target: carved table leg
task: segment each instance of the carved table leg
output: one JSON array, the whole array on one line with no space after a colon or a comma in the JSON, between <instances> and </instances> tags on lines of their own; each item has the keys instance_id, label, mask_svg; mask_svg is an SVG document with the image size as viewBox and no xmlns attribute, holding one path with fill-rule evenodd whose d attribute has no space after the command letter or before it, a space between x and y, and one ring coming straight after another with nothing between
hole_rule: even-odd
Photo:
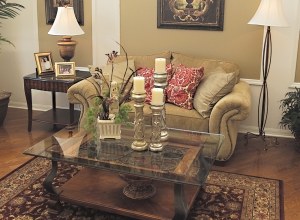
<instances>
[{"instance_id":1,"label":"carved table leg","mask_svg":"<svg viewBox=\"0 0 300 220\"><path fill-rule=\"evenodd\" d=\"M57 161L52 161L52 168L50 172L46 178L45 179L43 183L44 188L50 193L50 198L47 204L49 208L49 213L54 214L58 214L63 211L63 207L59 200L59 191L58 193L56 189L52 184L52 183L56 175L58 166L57 163Z\"/></svg>"},{"instance_id":2,"label":"carved table leg","mask_svg":"<svg viewBox=\"0 0 300 220\"><path fill-rule=\"evenodd\" d=\"M182 184L174 184L174 198L175 212L175 216L174 214L173 220L183 220L187 218L188 210L188 208L186 198L184 192L184 185Z\"/></svg>"}]
</instances>

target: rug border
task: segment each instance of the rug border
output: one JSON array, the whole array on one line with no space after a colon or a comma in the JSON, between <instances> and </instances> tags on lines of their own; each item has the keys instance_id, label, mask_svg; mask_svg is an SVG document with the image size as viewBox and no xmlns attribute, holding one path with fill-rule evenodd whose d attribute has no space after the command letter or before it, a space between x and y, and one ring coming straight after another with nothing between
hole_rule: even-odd
<instances>
[{"instance_id":1,"label":"rug border","mask_svg":"<svg viewBox=\"0 0 300 220\"><path fill-rule=\"evenodd\" d=\"M269 178L267 177L256 176L252 175L244 174L233 172L222 171L216 170L212 168L211 171L221 172L225 173L229 173L239 175L249 176L251 177L267 179L277 181L279 181L279 188L280 192L279 197L280 207L280 220L285 220L284 207L284 181L280 179Z\"/></svg>"},{"instance_id":2,"label":"rug border","mask_svg":"<svg viewBox=\"0 0 300 220\"><path fill-rule=\"evenodd\" d=\"M36 156L32 156L32 158L27 161L11 171L7 174L6 174L2 177L0 178L0 182L1 181L6 178L14 172L15 172L25 166L33 160L37 158Z\"/></svg>"}]
</instances>

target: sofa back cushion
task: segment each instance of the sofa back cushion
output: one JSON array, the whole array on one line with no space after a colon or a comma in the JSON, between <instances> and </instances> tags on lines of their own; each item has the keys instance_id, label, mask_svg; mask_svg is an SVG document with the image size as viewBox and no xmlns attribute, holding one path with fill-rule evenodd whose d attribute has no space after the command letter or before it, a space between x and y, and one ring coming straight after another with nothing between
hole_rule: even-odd
<instances>
[{"instance_id":1,"label":"sofa back cushion","mask_svg":"<svg viewBox=\"0 0 300 220\"><path fill-rule=\"evenodd\" d=\"M135 62L135 69L137 69L142 66L142 67L153 68L155 67L155 59L158 58L165 58L166 60L166 64L169 64L171 61L171 53L170 51L166 51L164 52L148 55L132 55L128 56L128 59L133 59ZM116 56L115 62L122 62L126 61L126 57L125 55L121 55L117 57Z\"/></svg>"},{"instance_id":2,"label":"sofa back cushion","mask_svg":"<svg viewBox=\"0 0 300 220\"><path fill-rule=\"evenodd\" d=\"M180 63L186 66L187 67L192 67L197 68L204 67L205 72L204 73L203 79L205 79L207 73L214 69L218 67L222 67L222 68L226 73L230 73L234 72L236 75L236 83L238 83L240 79L240 74L238 65L232 62L217 60L208 59L204 59L196 57L189 55L173 52L172 53L172 63L174 64L174 68L176 68Z\"/></svg>"}]
</instances>

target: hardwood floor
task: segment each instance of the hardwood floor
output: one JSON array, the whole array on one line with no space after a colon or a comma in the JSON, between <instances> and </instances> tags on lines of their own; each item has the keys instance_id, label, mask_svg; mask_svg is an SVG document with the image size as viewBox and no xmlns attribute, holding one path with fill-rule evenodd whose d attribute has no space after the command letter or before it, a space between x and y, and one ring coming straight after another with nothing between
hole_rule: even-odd
<instances>
[{"instance_id":1,"label":"hardwood floor","mask_svg":"<svg viewBox=\"0 0 300 220\"><path fill-rule=\"evenodd\" d=\"M224 167L214 165L213 169L216 170L236 173L263 177L267 178L280 179L284 181L284 202L285 220L295 220L300 219L300 213L298 209L300 205L300 153L296 152L294 139L282 138L278 138L279 145L272 144L272 146L268 146L268 150L263 150L263 141L260 139L250 139L248 146L244 146L244 134L239 134L235 151L230 160L226 162ZM34 122L33 123L31 132L27 132L27 110L21 109L9 108L3 127L0 128L0 178L4 176L31 158L30 156L21 154L26 149L62 128L53 129L53 125L44 123ZM38 111L34 111L33 116L40 113ZM275 141L273 138L267 141Z\"/></svg>"}]
</instances>

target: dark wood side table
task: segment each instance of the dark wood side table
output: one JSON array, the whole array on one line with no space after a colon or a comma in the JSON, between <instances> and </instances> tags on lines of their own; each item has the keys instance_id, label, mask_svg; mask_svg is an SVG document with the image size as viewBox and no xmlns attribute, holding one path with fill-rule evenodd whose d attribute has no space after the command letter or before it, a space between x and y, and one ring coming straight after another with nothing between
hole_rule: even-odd
<instances>
[{"instance_id":1,"label":"dark wood side table","mask_svg":"<svg viewBox=\"0 0 300 220\"><path fill-rule=\"evenodd\" d=\"M76 79L58 79L53 75L43 76L37 77L36 73L31 74L23 77L24 81L24 87L27 104L28 110L28 132L30 132L32 128L32 121L37 121L45 123L50 123L56 125L69 125L75 123L78 119L80 115L80 111L74 110L74 104L69 103L69 109L62 109L56 108L56 97L55 92L61 92L66 93L69 88L74 84L80 81L85 78L88 78L91 74L85 71L76 71ZM32 95L31 90L33 89L47 91L52 91L52 109L49 110L41 114L34 118L32 118Z\"/></svg>"}]
</instances>

